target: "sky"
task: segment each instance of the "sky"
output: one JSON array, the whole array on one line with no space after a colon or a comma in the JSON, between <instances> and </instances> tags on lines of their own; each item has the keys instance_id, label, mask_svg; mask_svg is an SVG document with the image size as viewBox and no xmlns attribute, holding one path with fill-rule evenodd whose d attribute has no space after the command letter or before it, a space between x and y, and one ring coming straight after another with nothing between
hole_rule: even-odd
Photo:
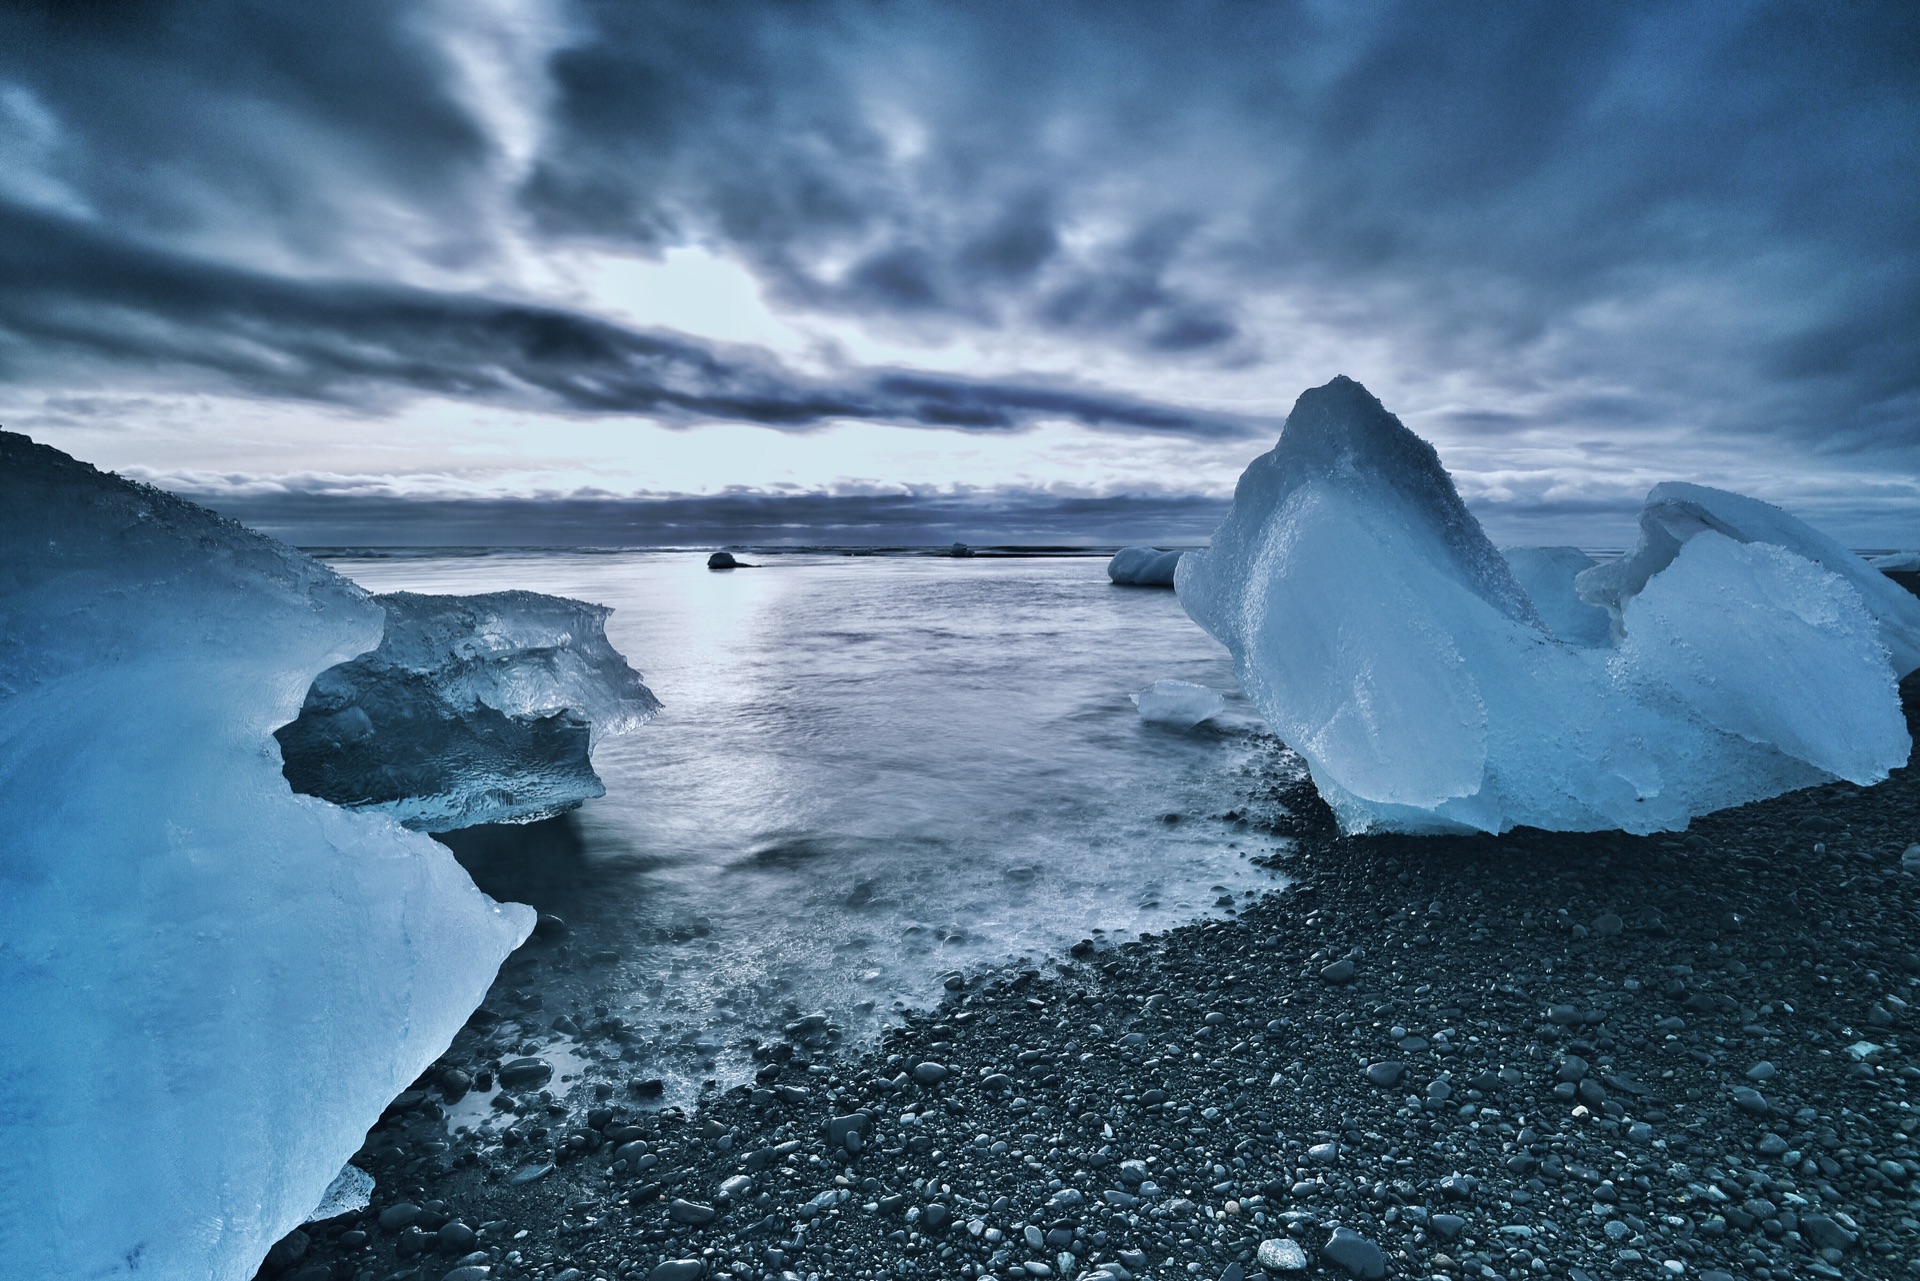
<instances>
[{"instance_id":1,"label":"sky","mask_svg":"<svg viewBox=\"0 0 1920 1281\"><path fill-rule=\"evenodd\" d=\"M1920 546L1920 6L1738 2L1545 5L1187 0L953 4L591 0L331 0L326 4L40 0L0 8L0 424L306 543L632 542L1200 541L1299 393L1341 374L1360 380L1437 449L1496 540L1625 546L1645 490L1668 478L1754 493L1861 547Z\"/></svg>"}]
</instances>

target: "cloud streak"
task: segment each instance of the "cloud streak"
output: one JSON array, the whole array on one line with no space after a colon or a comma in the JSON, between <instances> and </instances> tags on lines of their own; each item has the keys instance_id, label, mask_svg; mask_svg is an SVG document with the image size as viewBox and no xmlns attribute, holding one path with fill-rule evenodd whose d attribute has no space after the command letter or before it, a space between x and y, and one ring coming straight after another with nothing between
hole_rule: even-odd
<instances>
[{"instance_id":1,"label":"cloud streak","mask_svg":"<svg viewBox=\"0 0 1920 1281\"><path fill-rule=\"evenodd\" d=\"M559 308L398 286L287 278L133 245L62 217L0 205L0 332L12 370L52 358L201 371L250 394L322 401L363 401L402 391L587 414L629 414L682 423L720 419L800 432L847 419L975 432L1015 431L1041 420L1069 421L1120 432L1226 439L1267 433L1274 423L1189 409L1057 382L989 380L893 369L859 370L838 379L802 377L762 351L703 342L674 332L636 330Z\"/></svg>"}]
</instances>

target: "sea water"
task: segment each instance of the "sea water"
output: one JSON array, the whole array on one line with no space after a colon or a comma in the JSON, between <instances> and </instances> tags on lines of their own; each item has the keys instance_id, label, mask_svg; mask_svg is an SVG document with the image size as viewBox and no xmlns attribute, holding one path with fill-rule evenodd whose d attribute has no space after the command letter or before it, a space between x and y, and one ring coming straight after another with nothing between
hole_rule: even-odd
<instances>
[{"instance_id":1,"label":"sea water","mask_svg":"<svg viewBox=\"0 0 1920 1281\"><path fill-rule=\"evenodd\" d=\"M800 1013L826 1012L853 1042L940 996L947 976L1024 960L1038 967L1086 938L1102 944L1220 913L1283 882L1249 861L1284 844L1237 818L1263 774L1292 767L1237 690L1226 652L1186 618L1171 591L1111 586L1099 557L962 558L794 553L744 556L757 567L716 572L690 552L494 553L331 558L335 566L373 591L474 593L520 587L613 606L607 635L666 704L661 716L633 735L603 739L593 758L608 794L557 821L452 834L447 839L484 888L566 920L564 977L546 971L544 997L510 965L497 998L530 1031L563 1014L606 1008L632 1028L621 1070L667 1081L669 1099L750 1075L748 1051ZM1160 678L1218 689L1228 710L1191 731L1143 722L1130 697Z\"/></svg>"}]
</instances>

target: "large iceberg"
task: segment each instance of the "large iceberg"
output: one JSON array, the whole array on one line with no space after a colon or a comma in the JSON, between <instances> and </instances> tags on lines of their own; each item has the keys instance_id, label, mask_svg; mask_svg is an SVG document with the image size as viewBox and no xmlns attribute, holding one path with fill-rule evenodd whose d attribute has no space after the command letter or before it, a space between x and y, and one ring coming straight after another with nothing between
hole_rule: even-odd
<instances>
[{"instance_id":1,"label":"large iceberg","mask_svg":"<svg viewBox=\"0 0 1920 1281\"><path fill-rule=\"evenodd\" d=\"M1816 531L1764 503L1694 486L1660 486L1649 499L1640 547L1616 563L1585 568L1548 556L1521 566L1530 581L1555 584L1542 610L1466 509L1432 447L1405 428L1356 382L1340 377L1299 397L1275 448L1249 465L1209 550L1182 558L1176 584L1186 611L1230 650L1243 688L1277 734L1305 758L1317 786L1346 830L1505 830L1519 824L1561 830L1676 830L1698 814L1838 777L1869 784L1906 762L1910 747L1896 682L1920 661L1920 612L1913 599ZM1610 612L1613 636L1598 638L1591 616L1569 627L1562 581L1571 570L1579 597Z\"/></svg>"},{"instance_id":2,"label":"large iceberg","mask_svg":"<svg viewBox=\"0 0 1920 1281\"><path fill-rule=\"evenodd\" d=\"M444 831L481 822L538 820L605 793L589 759L598 736L635 729L657 711L660 704L605 638L606 607L518 590L474 596L385 595L375 598L386 612L379 648L325 671L313 682L296 720L276 732L294 789L354 808L383 810L417 830Z\"/></svg>"},{"instance_id":3,"label":"large iceberg","mask_svg":"<svg viewBox=\"0 0 1920 1281\"><path fill-rule=\"evenodd\" d=\"M1130 546L1121 549L1110 559L1107 569L1111 582L1116 585L1172 587L1177 565L1183 554L1177 550L1169 551L1149 546Z\"/></svg>"},{"instance_id":4,"label":"large iceberg","mask_svg":"<svg viewBox=\"0 0 1920 1281\"><path fill-rule=\"evenodd\" d=\"M316 674L379 643L384 611L368 594L309 558L170 495L105 474L16 434L0 433L0 814L0 1056L8 1066L0 1123L0 1272L19 1277L250 1277L272 1243L307 1218L386 1105L443 1051L534 921L533 911L483 895L444 847L381 814L355 813L288 789L272 730L296 714Z\"/></svg>"}]
</instances>

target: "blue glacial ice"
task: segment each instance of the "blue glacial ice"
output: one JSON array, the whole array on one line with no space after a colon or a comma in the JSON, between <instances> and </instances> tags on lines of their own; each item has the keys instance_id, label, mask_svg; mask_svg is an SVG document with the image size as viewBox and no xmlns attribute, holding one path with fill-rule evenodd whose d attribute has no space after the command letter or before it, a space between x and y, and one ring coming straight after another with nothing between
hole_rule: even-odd
<instances>
[{"instance_id":1,"label":"blue glacial ice","mask_svg":"<svg viewBox=\"0 0 1920 1281\"><path fill-rule=\"evenodd\" d=\"M1920 663L1920 606L1855 556L1784 512L1753 500L1689 485L1660 485L1649 498L1639 547L1616 563L1575 570L1577 597L1608 611L1610 636L1599 636L1592 614L1568 622L1564 577L1572 563L1524 556L1519 577L1466 509L1432 447L1405 428L1357 383L1342 377L1300 396L1274 449L1249 465L1209 550L1182 558L1176 584L1185 610L1231 651L1243 689L1276 733L1302 757L1345 830L1680 829L1695 815L1837 778L1870 784L1906 762L1910 749L1896 681Z\"/></svg>"},{"instance_id":2,"label":"blue glacial ice","mask_svg":"<svg viewBox=\"0 0 1920 1281\"><path fill-rule=\"evenodd\" d=\"M1120 549L1110 560L1107 569L1110 579L1115 585L1173 587L1176 567L1183 554L1179 551L1167 551L1149 546L1131 546Z\"/></svg>"},{"instance_id":3,"label":"blue glacial ice","mask_svg":"<svg viewBox=\"0 0 1920 1281\"><path fill-rule=\"evenodd\" d=\"M1541 619L1557 639L1580 646L1602 646L1610 643L1611 629L1609 611L1580 597L1575 583L1579 574L1597 565L1594 558L1575 547L1506 547L1501 551L1518 583L1533 603Z\"/></svg>"},{"instance_id":4,"label":"blue glacial ice","mask_svg":"<svg viewBox=\"0 0 1920 1281\"><path fill-rule=\"evenodd\" d=\"M357 813L289 790L273 731L298 712L316 675L379 644L382 605L312 559L167 494L105 474L16 434L0 433L0 811L8 816L0 863L0 1050L9 1068L0 1121L0 1272L26 1277L147 1275L245 1281L272 1243L312 1213L383 1108L444 1049L534 921L532 910L485 897L444 847L381 813Z\"/></svg>"},{"instance_id":5,"label":"blue glacial ice","mask_svg":"<svg viewBox=\"0 0 1920 1281\"><path fill-rule=\"evenodd\" d=\"M1222 713L1226 707L1226 700L1219 692L1207 686L1179 680L1161 679L1131 697L1142 720L1181 729L1190 729Z\"/></svg>"},{"instance_id":6,"label":"blue glacial ice","mask_svg":"<svg viewBox=\"0 0 1920 1281\"><path fill-rule=\"evenodd\" d=\"M396 593L375 598L386 614L379 647L320 674L307 694L297 719L276 732L293 789L354 808L382 810L417 830L445 831L482 822L527 822L550 816L605 792L589 758L600 735L634 730L656 712L660 704L604 636L605 607L520 590L473 596L436 596Z\"/></svg>"}]
</instances>

